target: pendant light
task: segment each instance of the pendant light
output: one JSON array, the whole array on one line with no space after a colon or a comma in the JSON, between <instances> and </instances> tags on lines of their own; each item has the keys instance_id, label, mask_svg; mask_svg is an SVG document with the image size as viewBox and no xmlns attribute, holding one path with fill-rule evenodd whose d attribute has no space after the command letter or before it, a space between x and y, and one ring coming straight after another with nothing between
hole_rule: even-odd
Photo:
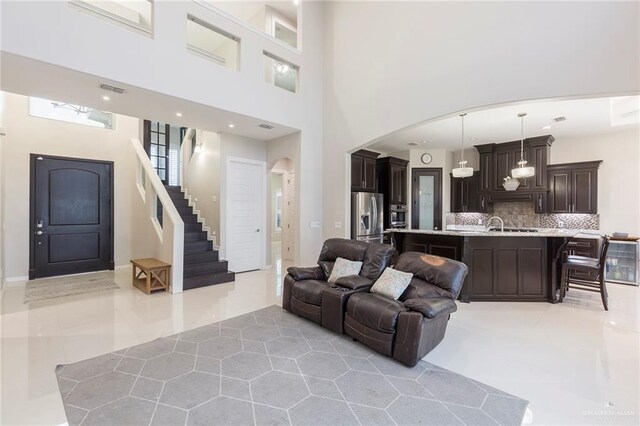
<instances>
[{"instance_id":1,"label":"pendant light","mask_svg":"<svg viewBox=\"0 0 640 426\"><path fill-rule=\"evenodd\" d=\"M464 119L467 114L460 114L462 125L461 152L461 161L458 162L459 167L453 169L452 172L453 177L460 178L468 177L472 176L474 172L472 167L466 167L467 161L464 160Z\"/></svg>"},{"instance_id":2,"label":"pendant light","mask_svg":"<svg viewBox=\"0 0 640 426\"><path fill-rule=\"evenodd\" d=\"M521 145L520 160L517 167L511 170L511 174L513 178L524 178L531 177L535 175L535 171L534 167L527 166L527 162L524 158L524 117L528 114L524 113L519 113L518 115L521 119Z\"/></svg>"}]
</instances>

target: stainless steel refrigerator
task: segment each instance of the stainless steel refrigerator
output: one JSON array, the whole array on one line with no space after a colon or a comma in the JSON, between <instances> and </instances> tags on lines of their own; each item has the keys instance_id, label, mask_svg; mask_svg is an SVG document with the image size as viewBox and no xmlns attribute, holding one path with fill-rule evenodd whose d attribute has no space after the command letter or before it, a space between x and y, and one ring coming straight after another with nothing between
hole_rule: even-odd
<instances>
[{"instance_id":1,"label":"stainless steel refrigerator","mask_svg":"<svg viewBox=\"0 0 640 426\"><path fill-rule=\"evenodd\" d=\"M358 192L353 192L351 199L351 209L352 213L351 222L351 238L368 242L383 242L383 194L378 193Z\"/></svg>"}]
</instances>

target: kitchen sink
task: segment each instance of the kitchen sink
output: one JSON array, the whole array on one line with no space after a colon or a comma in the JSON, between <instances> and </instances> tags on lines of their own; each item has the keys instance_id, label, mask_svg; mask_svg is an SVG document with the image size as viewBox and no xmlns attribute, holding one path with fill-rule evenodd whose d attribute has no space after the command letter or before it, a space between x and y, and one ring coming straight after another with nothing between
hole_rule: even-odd
<instances>
[{"instance_id":1,"label":"kitchen sink","mask_svg":"<svg viewBox=\"0 0 640 426\"><path fill-rule=\"evenodd\" d=\"M532 233L539 232L539 231L535 229L521 228L509 228L505 227L503 232L513 232ZM494 227L489 229L490 232L501 232L501 228L499 228Z\"/></svg>"}]
</instances>

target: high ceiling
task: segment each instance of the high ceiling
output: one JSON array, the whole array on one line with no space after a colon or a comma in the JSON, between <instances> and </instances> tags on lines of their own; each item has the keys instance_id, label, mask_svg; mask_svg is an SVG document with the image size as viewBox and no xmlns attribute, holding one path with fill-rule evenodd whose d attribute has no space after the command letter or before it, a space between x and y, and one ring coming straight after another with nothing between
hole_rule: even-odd
<instances>
[{"instance_id":1,"label":"high ceiling","mask_svg":"<svg viewBox=\"0 0 640 426\"><path fill-rule=\"evenodd\" d=\"M487 143L497 143L520 139L521 127L520 120L517 115L522 112L527 112L524 123L524 137L530 137L551 134L557 139L562 138L609 133L627 129L638 129L640 125L640 96L626 97L544 101L514 104L475 111L469 111L465 119L465 147ZM367 148L382 152L393 152L416 148L449 149L459 149L461 142L461 119L457 114L449 117L396 132L377 141ZM555 122L556 117L566 117L565 121Z\"/></svg>"},{"instance_id":2,"label":"high ceiling","mask_svg":"<svg viewBox=\"0 0 640 426\"><path fill-rule=\"evenodd\" d=\"M295 133L297 129L220 109L140 88L109 81L96 76L6 53L1 53L2 71L0 90L85 106L139 118L169 123L178 126L190 127L215 132L223 132L265 141ZM102 82L126 89L126 93L121 95L100 89ZM265 129L258 126L262 124L273 125L273 129ZM109 101L101 100L104 95L109 96ZM229 124L235 125L230 129ZM178 111L182 117L177 116Z\"/></svg>"}]
</instances>

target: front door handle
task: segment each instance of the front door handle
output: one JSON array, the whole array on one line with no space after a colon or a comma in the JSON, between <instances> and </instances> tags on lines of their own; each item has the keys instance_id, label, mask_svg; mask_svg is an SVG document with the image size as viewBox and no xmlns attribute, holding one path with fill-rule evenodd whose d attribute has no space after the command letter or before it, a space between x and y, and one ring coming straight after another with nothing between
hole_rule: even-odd
<instances>
[{"instance_id":1,"label":"front door handle","mask_svg":"<svg viewBox=\"0 0 640 426\"><path fill-rule=\"evenodd\" d=\"M42 235L44 232L39 230L34 234L38 235Z\"/></svg>"}]
</instances>

